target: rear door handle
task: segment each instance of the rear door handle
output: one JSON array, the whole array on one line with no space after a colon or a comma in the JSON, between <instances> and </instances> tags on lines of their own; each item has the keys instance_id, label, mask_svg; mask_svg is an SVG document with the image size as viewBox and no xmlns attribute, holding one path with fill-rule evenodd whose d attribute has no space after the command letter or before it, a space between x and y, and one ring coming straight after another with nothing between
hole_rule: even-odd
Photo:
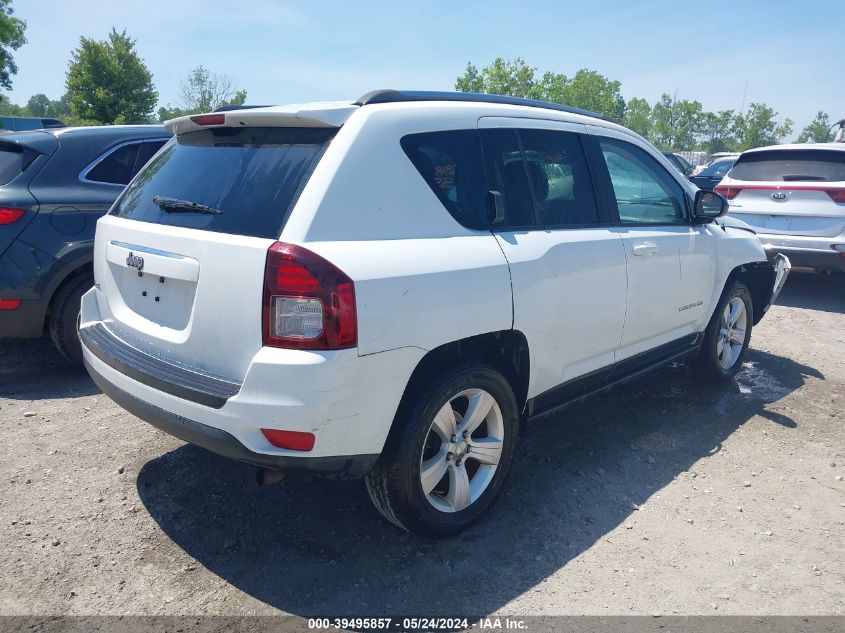
<instances>
[{"instance_id":1,"label":"rear door handle","mask_svg":"<svg viewBox=\"0 0 845 633\"><path fill-rule=\"evenodd\" d=\"M659 248L655 243L651 242L644 242L634 246L633 251L634 256L640 256L649 254L657 252Z\"/></svg>"}]
</instances>

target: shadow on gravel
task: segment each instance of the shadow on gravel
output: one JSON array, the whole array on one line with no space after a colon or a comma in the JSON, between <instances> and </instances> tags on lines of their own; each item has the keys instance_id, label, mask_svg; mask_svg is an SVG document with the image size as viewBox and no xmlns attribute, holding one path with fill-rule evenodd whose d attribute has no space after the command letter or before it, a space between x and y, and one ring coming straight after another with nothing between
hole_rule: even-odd
<instances>
[{"instance_id":1,"label":"shadow on gravel","mask_svg":"<svg viewBox=\"0 0 845 633\"><path fill-rule=\"evenodd\" d=\"M76 397L96 394L101 392L83 369L71 368L58 353L48 337L38 339L24 340L0 339L0 397L21 400L33 400Z\"/></svg>"},{"instance_id":2,"label":"shadow on gravel","mask_svg":"<svg viewBox=\"0 0 845 633\"><path fill-rule=\"evenodd\" d=\"M800 270L791 272L776 304L791 307L839 313L845 313L845 274L836 274L828 275Z\"/></svg>"},{"instance_id":3,"label":"shadow on gravel","mask_svg":"<svg viewBox=\"0 0 845 633\"><path fill-rule=\"evenodd\" d=\"M699 460L719 452L723 441L758 413L783 426L796 427L793 419L765 411L767 406L802 386L807 377L824 378L818 371L788 359L752 350L743 372L728 387L697 388L688 368L670 367L644 380L567 410L558 418L535 423L521 443L507 490L490 516L476 527L451 541L431 542L402 533L380 519L370 504L360 482L290 479L278 487L258 488L251 468L187 445L145 464L136 482L141 500L165 533L191 556L222 579L267 604L298 615L437 614L488 614L533 588L626 520L635 504L640 505Z\"/></svg>"}]
</instances>

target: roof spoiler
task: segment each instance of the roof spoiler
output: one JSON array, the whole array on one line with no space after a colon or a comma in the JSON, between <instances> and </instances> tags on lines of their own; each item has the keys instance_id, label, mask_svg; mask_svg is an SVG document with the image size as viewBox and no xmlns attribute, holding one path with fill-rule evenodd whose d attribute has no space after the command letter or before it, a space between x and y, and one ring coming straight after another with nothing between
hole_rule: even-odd
<instances>
[{"instance_id":1,"label":"roof spoiler","mask_svg":"<svg viewBox=\"0 0 845 633\"><path fill-rule=\"evenodd\" d=\"M189 115L165 121L164 126L176 135L199 130L223 127L313 127L334 128L342 126L353 112L359 107L348 102L324 102L326 103L294 104L279 106L240 106L232 108L225 106L212 113Z\"/></svg>"}]
</instances>

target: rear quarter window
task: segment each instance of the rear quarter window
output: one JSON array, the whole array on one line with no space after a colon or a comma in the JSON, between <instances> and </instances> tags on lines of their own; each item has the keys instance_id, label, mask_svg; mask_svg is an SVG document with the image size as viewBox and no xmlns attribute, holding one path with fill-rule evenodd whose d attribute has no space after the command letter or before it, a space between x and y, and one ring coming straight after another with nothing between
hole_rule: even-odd
<instances>
[{"instance_id":1,"label":"rear quarter window","mask_svg":"<svg viewBox=\"0 0 845 633\"><path fill-rule=\"evenodd\" d=\"M817 150L775 150L749 153L740 157L729 174L731 178L744 181L845 181L845 151Z\"/></svg>"},{"instance_id":2,"label":"rear quarter window","mask_svg":"<svg viewBox=\"0 0 845 633\"><path fill-rule=\"evenodd\" d=\"M145 222L265 238L276 238L304 186L337 130L321 128L218 128L182 134L168 142L145 166L120 197L110 213L115 216ZM162 208L152 200L157 196L193 202L218 210L219 214L199 213Z\"/></svg>"},{"instance_id":3,"label":"rear quarter window","mask_svg":"<svg viewBox=\"0 0 845 633\"><path fill-rule=\"evenodd\" d=\"M7 184L21 174L24 168L24 155L22 151L17 148L10 148L8 149L0 149L0 186Z\"/></svg>"},{"instance_id":4,"label":"rear quarter window","mask_svg":"<svg viewBox=\"0 0 845 633\"><path fill-rule=\"evenodd\" d=\"M454 219L467 228L478 229L487 229L486 212L486 194L483 177L480 142L476 130L453 130L406 135L401 140L402 148L421 176Z\"/></svg>"}]
</instances>

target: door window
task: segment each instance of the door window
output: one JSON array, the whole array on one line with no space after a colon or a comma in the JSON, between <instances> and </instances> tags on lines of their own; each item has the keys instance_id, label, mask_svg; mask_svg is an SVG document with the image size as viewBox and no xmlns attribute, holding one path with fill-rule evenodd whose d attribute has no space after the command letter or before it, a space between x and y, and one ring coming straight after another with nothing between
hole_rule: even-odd
<instances>
[{"instance_id":1,"label":"door window","mask_svg":"<svg viewBox=\"0 0 845 633\"><path fill-rule=\"evenodd\" d=\"M495 129L482 132L488 183L503 195L506 212L506 226L514 227L563 228L598 224L599 219L590 174L578 135L570 132L534 129L509 130Z\"/></svg>"},{"instance_id":2,"label":"door window","mask_svg":"<svg viewBox=\"0 0 845 633\"><path fill-rule=\"evenodd\" d=\"M600 140L600 145L610 177L620 218L621 224L686 224L685 199L682 187L661 165L643 150L627 142L604 138Z\"/></svg>"},{"instance_id":3,"label":"door window","mask_svg":"<svg viewBox=\"0 0 845 633\"><path fill-rule=\"evenodd\" d=\"M140 143L139 153L137 157L135 167L133 171L133 176L140 170L165 143L167 140L161 140L147 141Z\"/></svg>"}]
</instances>

